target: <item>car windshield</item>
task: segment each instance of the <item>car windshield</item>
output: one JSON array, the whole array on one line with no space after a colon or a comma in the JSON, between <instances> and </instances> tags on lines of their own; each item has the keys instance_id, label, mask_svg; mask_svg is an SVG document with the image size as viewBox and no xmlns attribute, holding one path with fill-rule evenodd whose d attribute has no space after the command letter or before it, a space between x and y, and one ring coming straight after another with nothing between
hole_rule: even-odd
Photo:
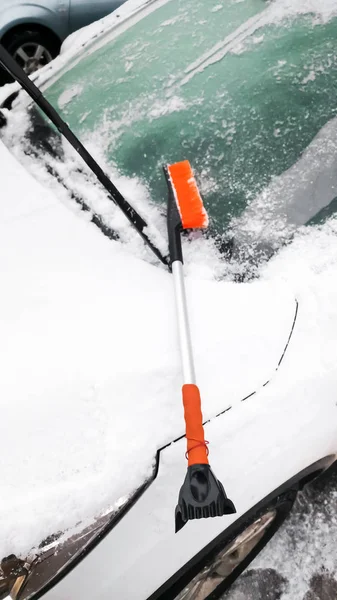
<instances>
[{"instance_id":1,"label":"car windshield","mask_svg":"<svg viewBox=\"0 0 337 600\"><path fill-rule=\"evenodd\" d=\"M300 225L315 222L330 213L325 207L334 205L336 177L332 176L331 157L327 161L324 126L337 114L337 89L336 18L320 2L310 14L302 8L303 2L266 2L262 0L158 0L141 19L119 26L90 48L46 89L47 98L60 110L64 118L79 136L104 151L106 159L125 176L142 178L154 202L164 202L167 195L161 165L187 159L191 162L213 223L219 232L230 231L260 235L262 230L282 237ZM324 183L318 187L317 178L323 179ZM330 146L330 154L336 150Z\"/></svg>"}]
</instances>

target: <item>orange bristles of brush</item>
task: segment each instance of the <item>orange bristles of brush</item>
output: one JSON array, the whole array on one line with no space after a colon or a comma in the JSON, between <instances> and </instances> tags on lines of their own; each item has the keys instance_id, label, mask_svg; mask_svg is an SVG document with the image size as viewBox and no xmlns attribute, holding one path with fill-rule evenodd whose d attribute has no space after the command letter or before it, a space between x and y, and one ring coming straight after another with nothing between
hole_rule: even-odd
<instances>
[{"instance_id":1,"label":"orange bristles of brush","mask_svg":"<svg viewBox=\"0 0 337 600\"><path fill-rule=\"evenodd\" d=\"M208 225L208 216L203 204L191 166L189 161L185 160L168 166L167 169L172 185L177 206L181 219L183 229L193 229L206 228Z\"/></svg>"}]
</instances>

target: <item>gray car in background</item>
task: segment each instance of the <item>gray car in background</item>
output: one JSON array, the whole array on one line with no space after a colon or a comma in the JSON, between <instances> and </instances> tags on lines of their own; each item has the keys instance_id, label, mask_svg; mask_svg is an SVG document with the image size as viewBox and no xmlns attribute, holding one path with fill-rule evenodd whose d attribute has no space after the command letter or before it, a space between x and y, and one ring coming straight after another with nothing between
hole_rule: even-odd
<instances>
[{"instance_id":1,"label":"gray car in background","mask_svg":"<svg viewBox=\"0 0 337 600\"><path fill-rule=\"evenodd\" d=\"M109 14L121 5L126 0L0 0L0 41L23 68L29 74L48 63L59 53L62 42L69 34Z\"/></svg>"}]
</instances>

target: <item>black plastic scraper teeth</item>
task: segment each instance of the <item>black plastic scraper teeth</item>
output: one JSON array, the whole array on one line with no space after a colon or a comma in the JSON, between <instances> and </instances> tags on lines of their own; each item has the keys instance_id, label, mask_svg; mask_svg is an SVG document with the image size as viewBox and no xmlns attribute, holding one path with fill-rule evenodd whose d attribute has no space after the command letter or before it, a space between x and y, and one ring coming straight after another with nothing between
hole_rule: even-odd
<instances>
[{"instance_id":1,"label":"black plastic scraper teeth","mask_svg":"<svg viewBox=\"0 0 337 600\"><path fill-rule=\"evenodd\" d=\"M188 467L186 477L179 494L178 504L175 513L175 531L178 532L186 524L188 520L213 517L236 513L235 507L232 501L227 498L225 491L221 482L217 480L208 464L197 464Z\"/></svg>"}]
</instances>

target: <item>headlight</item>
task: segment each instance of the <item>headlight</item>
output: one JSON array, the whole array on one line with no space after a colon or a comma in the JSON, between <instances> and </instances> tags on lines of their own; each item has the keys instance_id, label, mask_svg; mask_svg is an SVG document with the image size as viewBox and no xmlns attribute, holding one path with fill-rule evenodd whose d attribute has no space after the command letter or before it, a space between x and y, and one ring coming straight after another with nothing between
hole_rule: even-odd
<instances>
[{"instance_id":1,"label":"headlight","mask_svg":"<svg viewBox=\"0 0 337 600\"><path fill-rule=\"evenodd\" d=\"M0 600L28 600L59 579L75 561L81 558L82 554L87 548L99 535L114 518L117 513L110 513L95 522L95 524L62 542L63 535L59 534L46 540L40 546L35 556L26 561L20 559L13 555L2 560L0 574Z\"/></svg>"}]
</instances>

